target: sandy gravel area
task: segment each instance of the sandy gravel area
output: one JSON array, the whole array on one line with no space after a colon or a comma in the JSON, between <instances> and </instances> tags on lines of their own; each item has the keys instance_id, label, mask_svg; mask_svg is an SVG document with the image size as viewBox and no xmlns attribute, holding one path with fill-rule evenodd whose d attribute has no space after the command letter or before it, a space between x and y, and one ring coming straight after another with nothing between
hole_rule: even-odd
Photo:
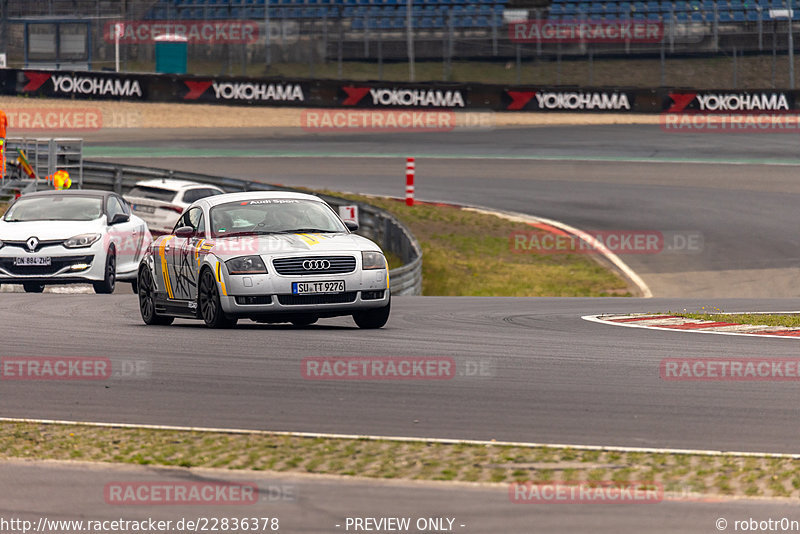
<instances>
[{"instance_id":1,"label":"sandy gravel area","mask_svg":"<svg viewBox=\"0 0 800 534\"><path fill-rule=\"evenodd\" d=\"M320 111L303 108L232 106L193 104L140 103L15 97L0 97L0 107L9 115L10 129L25 130L97 130L105 128L283 128L301 128L308 122L305 112ZM483 112L455 112L455 128L476 129L509 126L588 125L602 124L658 124L659 115L649 115L513 112L509 113ZM364 109L352 110L345 111L360 113L370 112Z\"/></svg>"}]
</instances>

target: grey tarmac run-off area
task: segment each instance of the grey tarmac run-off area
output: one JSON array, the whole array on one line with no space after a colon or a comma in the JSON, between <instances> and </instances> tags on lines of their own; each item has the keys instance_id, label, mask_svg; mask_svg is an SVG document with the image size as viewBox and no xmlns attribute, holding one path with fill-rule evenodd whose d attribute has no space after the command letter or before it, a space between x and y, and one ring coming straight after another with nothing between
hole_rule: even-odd
<instances>
[{"instance_id":1,"label":"grey tarmac run-off area","mask_svg":"<svg viewBox=\"0 0 800 534\"><path fill-rule=\"evenodd\" d=\"M372 194L402 196L404 192L404 155L416 156L416 198L479 205L555 219L585 230L659 231L667 235L702 235L702 249L688 253L626 254L621 256L647 283L656 297L800 297L800 234L795 230L800 224L800 153L797 134L677 134L664 132L656 125L604 125L600 126L555 126L422 134L307 134L297 129L147 130L117 130L86 136L98 154L110 154L118 161L300 186ZM175 156L152 158L147 149L162 150L167 146ZM136 158L124 159L122 147L140 147Z\"/></svg>"},{"instance_id":2,"label":"grey tarmac run-off area","mask_svg":"<svg viewBox=\"0 0 800 534\"><path fill-rule=\"evenodd\" d=\"M200 517L278 517L281 532L307 534L347 532L344 527L347 517L368 517L449 518L454 520L452 532L470 534L531 533L543 532L616 534L622 532L657 534L679 533L698 534L717 532L716 523L721 517L728 521L728 531L733 532L735 520L800 519L800 505L786 501L732 500L712 502L669 501L647 504L515 504L510 501L507 485L482 486L463 484L384 481L318 476L296 476L259 472L237 472L197 469L190 470L57 462L36 463L12 461L0 464L0 517L14 517L38 523L41 517L65 520L166 520L196 519ZM258 503L242 506L110 505L105 502L104 486L124 481L158 483L213 482L223 481L256 484L259 491Z\"/></svg>"},{"instance_id":3,"label":"grey tarmac run-off area","mask_svg":"<svg viewBox=\"0 0 800 534\"><path fill-rule=\"evenodd\" d=\"M388 327L378 332L357 331L348 319L327 320L305 329L244 324L231 339L184 320L169 328L147 329L139 321L135 298L124 286L113 296L4 294L0 318L7 327L6 350L19 355L63 354L149 360L152 376L146 380L117 380L105 385L85 383L0 383L3 416L165 424L639 446L794 452L800 435L796 423L797 392L793 383L666 383L657 377L660 359L678 357L796 357L796 339L769 340L613 328L580 320L580 315L719 306L727 311L797 309L797 299L762 300L771 297L798 297L800 162L795 135L678 135L662 132L656 124L503 129L431 134L308 135L297 129L150 129L108 130L84 135L97 156L137 164L344 191L402 196L405 155L417 156L417 198L474 204L552 218L588 230L647 230L702 232L704 247L699 254L623 255L657 295L681 299L600 299L397 298ZM199 515L192 508L114 507L104 504L101 487L110 480L202 480L208 477L295 484L299 501L266 506L297 532L328 532L347 515L455 516L471 532L718 532L715 520L800 518L796 504L775 501L665 502L653 505L514 505L505 488L429 485L240 473L28 463L11 461L0 465L2 513L35 518L48 512L61 518L127 517ZM490 361L492 376L459 377L447 383L321 383L302 380L299 362L308 355L450 355L459 363ZM34 309L49 335L33 345L26 326ZM176 153L165 158L155 152L167 148ZM238 514L213 509L215 516ZM763 166L765 160L789 165Z\"/></svg>"}]
</instances>

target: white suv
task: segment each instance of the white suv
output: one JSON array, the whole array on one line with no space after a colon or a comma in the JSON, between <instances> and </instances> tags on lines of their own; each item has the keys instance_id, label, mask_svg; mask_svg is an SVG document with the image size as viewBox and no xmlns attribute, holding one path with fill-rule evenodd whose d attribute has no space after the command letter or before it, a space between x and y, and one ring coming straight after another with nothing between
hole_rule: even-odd
<instances>
[{"instance_id":1,"label":"white suv","mask_svg":"<svg viewBox=\"0 0 800 534\"><path fill-rule=\"evenodd\" d=\"M131 206L134 213L145 221L153 234L161 234L170 233L180 216L187 207L199 199L225 193L222 189L216 186L183 180L169 179L157 179L137 182L135 186L127 193L123 197Z\"/></svg>"}]
</instances>

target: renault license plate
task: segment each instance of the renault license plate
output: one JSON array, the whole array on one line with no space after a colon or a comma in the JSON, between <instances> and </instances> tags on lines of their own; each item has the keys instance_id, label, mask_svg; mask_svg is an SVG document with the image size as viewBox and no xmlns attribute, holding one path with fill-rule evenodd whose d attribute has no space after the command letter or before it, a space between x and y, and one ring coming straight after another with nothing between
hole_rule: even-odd
<instances>
[{"instance_id":1,"label":"renault license plate","mask_svg":"<svg viewBox=\"0 0 800 534\"><path fill-rule=\"evenodd\" d=\"M19 266L51 266L51 257L16 257L14 260L14 265Z\"/></svg>"}]
</instances>

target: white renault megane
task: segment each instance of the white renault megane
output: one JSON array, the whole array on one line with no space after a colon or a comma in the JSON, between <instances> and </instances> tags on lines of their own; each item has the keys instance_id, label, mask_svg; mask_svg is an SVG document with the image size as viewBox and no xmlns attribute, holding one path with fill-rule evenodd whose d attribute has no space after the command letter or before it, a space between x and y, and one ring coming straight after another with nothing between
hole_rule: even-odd
<instances>
[{"instance_id":1,"label":"white renault megane","mask_svg":"<svg viewBox=\"0 0 800 534\"><path fill-rule=\"evenodd\" d=\"M42 292L46 284L92 283L96 293L112 293L117 280L131 282L135 289L138 263L153 239L143 220L133 215L124 200L113 192L89 190L58 191L54 190L23 195L10 205L0 222L0 283L22 284L26 292Z\"/></svg>"}]
</instances>

